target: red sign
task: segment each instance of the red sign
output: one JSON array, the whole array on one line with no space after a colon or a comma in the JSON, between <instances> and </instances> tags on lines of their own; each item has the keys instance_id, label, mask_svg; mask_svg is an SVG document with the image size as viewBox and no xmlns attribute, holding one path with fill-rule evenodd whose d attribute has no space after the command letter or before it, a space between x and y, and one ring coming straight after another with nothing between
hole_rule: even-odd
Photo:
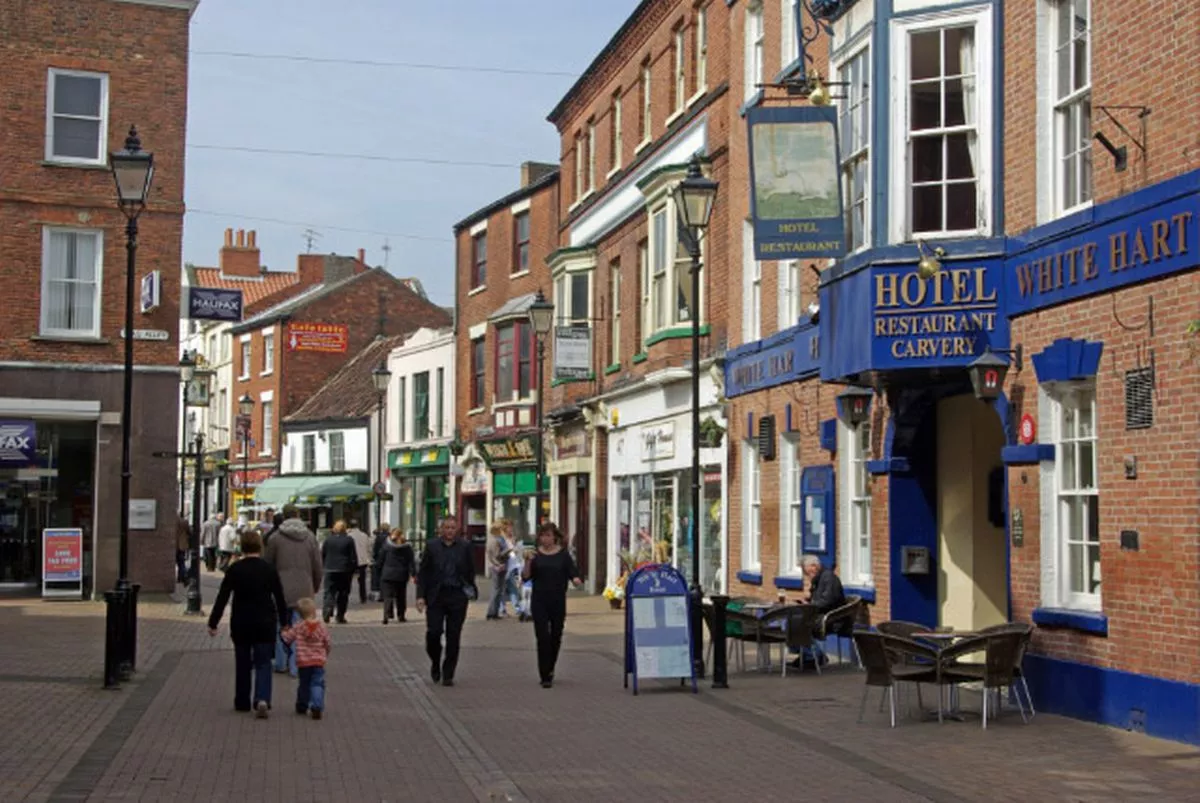
<instances>
[{"instance_id":1,"label":"red sign","mask_svg":"<svg viewBox=\"0 0 1200 803\"><path fill-rule=\"evenodd\" d=\"M1020 422L1019 436L1020 442L1024 445L1029 445L1033 443L1036 437L1036 426L1034 418L1029 412L1022 415Z\"/></svg>"},{"instance_id":2,"label":"red sign","mask_svg":"<svg viewBox=\"0 0 1200 803\"><path fill-rule=\"evenodd\" d=\"M45 582L80 582L82 578L82 529L45 529L43 533L43 555L44 559L43 578Z\"/></svg>"},{"instance_id":3,"label":"red sign","mask_svg":"<svg viewBox=\"0 0 1200 803\"><path fill-rule=\"evenodd\" d=\"M330 353L346 353L348 349L348 326L340 324L302 323L293 323L288 325L287 345L290 351L310 351Z\"/></svg>"},{"instance_id":4,"label":"red sign","mask_svg":"<svg viewBox=\"0 0 1200 803\"><path fill-rule=\"evenodd\" d=\"M269 468L265 469L250 469L248 475L249 487L253 488L260 484L274 475L274 469ZM246 478L243 476L245 472L240 470L236 470L230 473L230 486L234 489L242 489L247 487L244 482Z\"/></svg>"}]
</instances>

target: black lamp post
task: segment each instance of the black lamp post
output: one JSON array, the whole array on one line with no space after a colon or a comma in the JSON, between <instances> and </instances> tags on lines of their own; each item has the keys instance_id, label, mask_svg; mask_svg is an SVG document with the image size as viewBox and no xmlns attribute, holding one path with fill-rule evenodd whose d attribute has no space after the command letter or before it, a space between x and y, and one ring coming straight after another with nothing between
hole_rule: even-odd
<instances>
[{"instance_id":1,"label":"black lamp post","mask_svg":"<svg viewBox=\"0 0 1200 803\"><path fill-rule=\"evenodd\" d=\"M546 299L540 288L528 311L529 320L537 340L536 424L538 433L537 458L535 529L542 521L545 477L544 422L543 381L544 369L545 339L553 327L554 304Z\"/></svg>"},{"instance_id":2,"label":"black lamp post","mask_svg":"<svg viewBox=\"0 0 1200 803\"><path fill-rule=\"evenodd\" d=\"M186 458L181 455L187 451L188 435L186 420L188 410L190 386L195 376L197 363L193 352L185 351L180 359L179 364L182 387L181 433L179 492L179 514L184 516L186 495L185 491L186 479Z\"/></svg>"},{"instance_id":3,"label":"black lamp post","mask_svg":"<svg viewBox=\"0 0 1200 803\"><path fill-rule=\"evenodd\" d=\"M700 278L701 256L700 239L709 223L719 183L704 176L698 155L694 155L689 163L687 176L675 187L673 194L680 228L691 259L690 297L686 299L692 326L692 377L692 417L691 538L693 663L696 677L704 677L702 590L700 579L701 494L700 451L701 428L700 423Z\"/></svg>"},{"instance_id":4,"label":"black lamp post","mask_svg":"<svg viewBox=\"0 0 1200 803\"><path fill-rule=\"evenodd\" d=\"M386 394L388 390L392 374L384 359L372 373L372 378L377 395L377 429L378 437L377 452L379 472L379 483L388 474L384 463L385 425L384 410ZM381 510L382 499L380 494L376 494L375 507L376 531L383 529Z\"/></svg>"},{"instance_id":5,"label":"black lamp post","mask_svg":"<svg viewBox=\"0 0 1200 803\"><path fill-rule=\"evenodd\" d=\"M252 422L252 415L255 404L255 400L246 392L239 400L239 412L241 419L239 428L242 442L243 461L242 494L242 503L238 507L239 516L244 507L249 483L248 476L248 468Z\"/></svg>"}]
</instances>

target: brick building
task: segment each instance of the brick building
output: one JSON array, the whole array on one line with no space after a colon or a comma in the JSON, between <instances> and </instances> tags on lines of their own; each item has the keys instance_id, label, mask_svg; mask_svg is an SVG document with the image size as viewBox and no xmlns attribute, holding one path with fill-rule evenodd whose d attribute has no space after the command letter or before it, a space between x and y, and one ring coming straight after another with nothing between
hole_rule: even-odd
<instances>
[{"instance_id":1,"label":"brick building","mask_svg":"<svg viewBox=\"0 0 1200 803\"><path fill-rule=\"evenodd\" d=\"M740 498L730 522L735 593L774 595L767 589L799 587L799 555L814 552L836 568L848 592L866 599L868 621L900 620L972 630L1012 619L1037 625L1026 671L1038 707L1195 742L1200 704L1200 574L1195 346L1187 331L1200 306L1196 268L1200 190L1195 93L1170 89L1200 68L1200 7L1150 6L1137 30L1120 24L1124 4L1099 0L1042 0L1029 4L908 2L902 10L860 1L819 4L832 23L828 73L845 83L838 101L848 254L820 268L819 307L789 334L755 337L752 298L769 297L768 270L743 259L743 344L729 351L725 371L737 455L730 493ZM763 460L762 439L775 445L776 460ZM762 304L760 323L768 320L773 300ZM865 421L852 411L870 399Z\"/></svg>"},{"instance_id":2,"label":"brick building","mask_svg":"<svg viewBox=\"0 0 1200 803\"><path fill-rule=\"evenodd\" d=\"M234 434L230 460L231 512L235 513L251 496L248 489L260 487L280 470L282 420L293 413L354 355L360 353L377 335L390 336L407 334L419 328L451 325L451 314L414 290L412 282L395 277L381 268L367 268L361 251L358 258L329 255L300 255L299 264L300 281L308 286L295 296L247 318L232 327L234 376L230 401L236 416L239 400L248 394L253 403L247 439Z\"/></svg>"},{"instance_id":3,"label":"brick building","mask_svg":"<svg viewBox=\"0 0 1200 803\"><path fill-rule=\"evenodd\" d=\"M535 507L537 430L535 412L537 372L536 347L527 312L538 291L550 294L550 275L545 260L556 246L559 215L559 173L557 166L530 162L522 165L519 189L471 214L455 225L456 255L455 353L459 356L455 381L457 434L465 449L457 461L457 492L450 495L457 500L460 521L477 546L477 563L482 567L482 552L488 526L501 516L513 520L517 536L531 538Z\"/></svg>"},{"instance_id":4,"label":"brick building","mask_svg":"<svg viewBox=\"0 0 1200 803\"><path fill-rule=\"evenodd\" d=\"M0 284L8 298L0 340L0 420L17 449L4 449L0 461L0 585L34 589L41 581L42 533L45 528L81 528L84 593L92 594L112 586L118 573L125 292L125 219L119 210L107 154L120 148L131 125L136 125L145 149L154 153L156 171L146 210L141 216L136 282L156 271L160 279L159 305L136 316L134 327L162 339L138 340L135 347L131 497L140 512L130 524L129 577L146 591L173 590L177 480L151 452L175 450L179 389L177 324L182 240L189 25L197 0L43 0L0 5L0 30L6 31L0 66L6 78L0 93L0 251Z\"/></svg>"}]
</instances>

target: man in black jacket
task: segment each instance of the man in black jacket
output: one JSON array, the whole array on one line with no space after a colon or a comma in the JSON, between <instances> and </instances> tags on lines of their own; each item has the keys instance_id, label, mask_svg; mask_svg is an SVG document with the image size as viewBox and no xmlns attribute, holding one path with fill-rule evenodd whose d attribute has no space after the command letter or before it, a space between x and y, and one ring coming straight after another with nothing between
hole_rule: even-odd
<instances>
[{"instance_id":1,"label":"man in black jacket","mask_svg":"<svg viewBox=\"0 0 1200 803\"><path fill-rule=\"evenodd\" d=\"M431 663L431 676L434 683L441 681L444 686L452 686L458 660L462 627L466 617L469 600L477 597L471 542L460 537L457 518L450 516L441 521L438 528L439 538L429 540L422 554L417 576L416 604L419 612L425 612L427 619L426 647ZM445 656L442 660L442 638L445 633Z\"/></svg>"},{"instance_id":2,"label":"man in black jacket","mask_svg":"<svg viewBox=\"0 0 1200 803\"><path fill-rule=\"evenodd\" d=\"M801 593L801 598L817 609L821 616L844 605L846 601L843 587L841 581L833 570L823 566L819 558L813 555L804 555L801 560L802 568L806 578L806 587ZM820 644L814 640L813 649L814 658L824 666L828 661ZM821 632L814 634L820 639L827 637L828 633Z\"/></svg>"},{"instance_id":3,"label":"man in black jacket","mask_svg":"<svg viewBox=\"0 0 1200 803\"><path fill-rule=\"evenodd\" d=\"M358 566L357 548L353 539L348 535L346 522L339 521L334 524L332 532L323 543L321 549L325 574L325 593L323 611L324 622L328 623L336 610L336 621L342 624L346 623L345 615L348 604L352 580Z\"/></svg>"}]
</instances>

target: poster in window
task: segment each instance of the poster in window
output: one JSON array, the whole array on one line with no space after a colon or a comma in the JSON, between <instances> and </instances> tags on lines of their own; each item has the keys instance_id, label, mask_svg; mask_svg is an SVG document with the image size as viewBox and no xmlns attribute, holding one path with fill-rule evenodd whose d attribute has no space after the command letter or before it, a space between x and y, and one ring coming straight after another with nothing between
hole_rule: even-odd
<instances>
[{"instance_id":1,"label":"poster in window","mask_svg":"<svg viewBox=\"0 0 1200 803\"><path fill-rule=\"evenodd\" d=\"M845 254L845 237L839 164L836 109L831 107L794 106L790 107L754 107L747 111L751 172L751 213L753 221L755 260L838 257Z\"/></svg>"},{"instance_id":2,"label":"poster in window","mask_svg":"<svg viewBox=\"0 0 1200 803\"><path fill-rule=\"evenodd\" d=\"M555 328L554 355L554 366L553 375L555 380L568 379L590 379L592 374L592 347L591 330L590 326L560 326Z\"/></svg>"}]
</instances>

